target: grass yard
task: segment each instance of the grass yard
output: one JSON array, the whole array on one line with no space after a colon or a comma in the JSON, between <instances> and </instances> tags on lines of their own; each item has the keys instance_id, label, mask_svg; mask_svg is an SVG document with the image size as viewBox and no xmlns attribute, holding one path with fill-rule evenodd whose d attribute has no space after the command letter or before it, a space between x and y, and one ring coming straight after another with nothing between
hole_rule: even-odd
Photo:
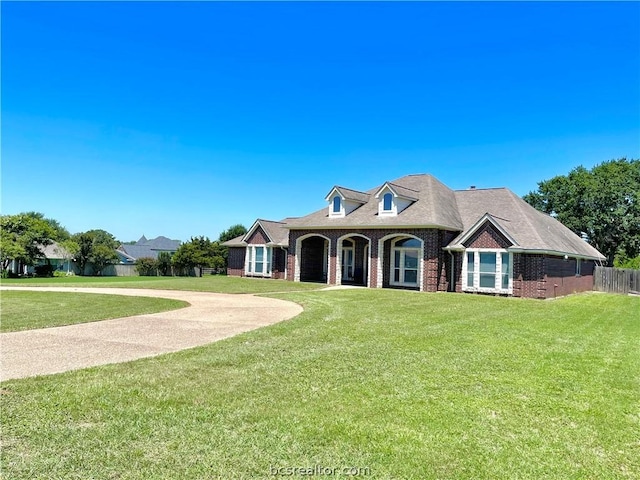
<instances>
[{"instance_id":1,"label":"grass yard","mask_svg":"<svg viewBox=\"0 0 640 480\"><path fill-rule=\"evenodd\" d=\"M1 315L0 332L16 331L75 324L142 314L148 314L181 308L188 306L187 302L176 300L157 298L93 294L24 291L1 291L0 295Z\"/></svg>"},{"instance_id":2,"label":"grass yard","mask_svg":"<svg viewBox=\"0 0 640 480\"><path fill-rule=\"evenodd\" d=\"M143 277L139 276L125 277L85 277L79 276L39 278L2 279L0 285L13 286L32 286L91 287L133 288L143 288L173 290L198 291L237 294L299 291L314 290L326 287L324 284L312 283L292 282L283 280L235 277L220 275L206 275L202 277Z\"/></svg>"},{"instance_id":3,"label":"grass yard","mask_svg":"<svg viewBox=\"0 0 640 480\"><path fill-rule=\"evenodd\" d=\"M297 478L309 476L309 467L343 479L346 473L360 473L359 478L404 479L552 478L625 479L640 478L640 298L599 294L578 295L553 301L541 301L454 294L433 294L365 289L318 292L302 292L277 295L301 303L306 311L294 319L206 346L153 358L44 377L3 382L1 392L3 478L186 479L276 478L277 473Z\"/></svg>"}]
</instances>

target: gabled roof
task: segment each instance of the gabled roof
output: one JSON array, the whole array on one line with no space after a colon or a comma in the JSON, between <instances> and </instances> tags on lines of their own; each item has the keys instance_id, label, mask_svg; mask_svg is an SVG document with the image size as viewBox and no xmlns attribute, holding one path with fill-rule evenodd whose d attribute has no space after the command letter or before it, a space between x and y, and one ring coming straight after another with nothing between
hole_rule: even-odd
<instances>
[{"instance_id":1,"label":"gabled roof","mask_svg":"<svg viewBox=\"0 0 640 480\"><path fill-rule=\"evenodd\" d=\"M261 226L273 245L287 246L289 229L317 229L406 228L438 228L460 233L446 248L453 250L466 248L461 244L488 222L513 244L508 250L535 253L566 254L577 257L600 260L606 258L594 248L555 219L537 210L506 188L459 190L453 191L429 174L406 176L383 184L364 193L342 187L334 187L329 194L337 190L345 198L367 200L362 206L342 217L329 217L326 207L303 217L285 219L279 222L257 220L252 229ZM400 196L412 200L411 204L395 216L378 215L378 199L374 198L387 187ZM223 244L232 247L246 246L245 235L228 241Z\"/></svg>"},{"instance_id":2,"label":"gabled roof","mask_svg":"<svg viewBox=\"0 0 640 480\"><path fill-rule=\"evenodd\" d=\"M239 247L248 245L247 241L248 241L258 228L261 228L267 237L267 244L275 246L288 246L288 235L289 231L286 224L282 221L273 221L262 219L257 219L246 234L236 237L223 243L222 245L230 247Z\"/></svg>"},{"instance_id":3,"label":"gabled roof","mask_svg":"<svg viewBox=\"0 0 640 480\"><path fill-rule=\"evenodd\" d=\"M410 200L414 201L418 200L418 191L408 188L400 186L390 182L385 182L375 195L375 198L379 198L380 194L386 189L390 190L393 195L397 197L401 197Z\"/></svg>"},{"instance_id":4,"label":"gabled roof","mask_svg":"<svg viewBox=\"0 0 640 480\"><path fill-rule=\"evenodd\" d=\"M306 216L291 220L287 223L291 229L314 228L346 228L355 227L364 228L429 226L461 231L463 226L457 208L454 192L432 176L427 174L405 176L367 191L368 201L360 207L344 217L329 218L326 207ZM416 200L396 216L382 216L378 214L378 201L374 195L381 190L384 185L391 185L401 196Z\"/></svg>"},{"instance_id":5,"label":"gabled roof","mask_svg":"<svg viewBox=\"0 0 640 480\"><path fill-rule=\"evenodd\" d=\"M346 187L334 186L327 196L324 198L328 201L332 197L334 192L337 192L343 199L348 201L352 201L363 204L368 202L370 195L367 193L345 188Z\"/></svg>"},{"instance_id":6,"label":"gabled roof","mask_svg":"<svg viewBox=\"0 0 640 480\"><path fill-rule=\"evenodd\" d=\"M555 219L537 210L506 188L487 189L460 190L455 192L458 207L465 229L448 246L453 249L463 248L462 242L472 234L472 230L479 227L483 217L489 215L496 226L516 243L510 250L516 251L560 253L595 259L605 259L603 255L569 229Z\"/></svg>"},{"instance_id":7,"label":"gabled roof","mask_svg":"<svg viewBox=\"0 0 640 480\"><path fill-rule=\"evenodd\" d=\"M40 250L43 254L45 258L50 259L61 259L68 258L70 255L68 251L61 246L55 241L51 244L43 247L42 245L39 246Z\"/></svg>"}]
</instances>

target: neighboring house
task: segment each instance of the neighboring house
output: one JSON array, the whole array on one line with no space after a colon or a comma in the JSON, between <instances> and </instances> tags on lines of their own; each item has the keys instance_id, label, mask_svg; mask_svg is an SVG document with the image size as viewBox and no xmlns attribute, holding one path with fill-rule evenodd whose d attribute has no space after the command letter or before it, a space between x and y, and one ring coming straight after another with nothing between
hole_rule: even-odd
<instances>
[{"instance_id":1,"label":"neighboring house","mask_svg":"<svg viewBox=\"0 0 640 480\"><path fill-rule=\"evenodd\" d=\"M149 240L143 235L134 245L125 244L121 244L116 251L120 259L120 263L125 264L134 264L137 259L148 257L156 259L159 252L168 252L173 255L182 243L178 240L172 240L166 237L162 236Z\"/></svg>"},{"instance_id":2,"label":"neighboring house","mask_svg":"<svg viewBox=\"0 0 640 480\"><path fill-rule=\"evenodd\" d=\"M363 192L335 186L326 197L327 207L303 217L285 219L279 222L258 219L246 234L224 243L229 248L228 275L282 278L294 281L313 281L331 284L351 284L377 288L401 288L425 291L475 292L538 298L548 298L592 289L594 266L606 259L603 255L555 219L536 210L507 188L451 190L432 176L422 174L406 176Z\"/></svg>"},{"instance_id":3,"label":"neighboring house","mask_svg":"<svg viewBox=\"0 0 640 480\"><path fill-rule=\"evenodd\" d=\"M74 272L75 268L72 256L61 246L58 243L54 242L53 243L44 247L40 246L43 256L34 266L27 267L27 273L31 274L35 272L35 267L41 265L46 265L48 264L52 266L54 271Z\"/></svg>"}]
</instances>

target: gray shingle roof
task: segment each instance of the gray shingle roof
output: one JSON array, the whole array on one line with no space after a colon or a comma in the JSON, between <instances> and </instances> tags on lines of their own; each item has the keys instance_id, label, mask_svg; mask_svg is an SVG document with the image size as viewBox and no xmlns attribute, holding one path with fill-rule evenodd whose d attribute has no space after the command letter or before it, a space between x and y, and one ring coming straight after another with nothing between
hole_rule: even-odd
<instances>
[{"instance_id":1,"label":"gray shingle roof","mask_svg":"<svg viewBox=\"0 0 640 480\"><path fill-rule=\"evenodd\" d=\"M517 242L517 247L527 250L533 250L559 252L593 258L605 258L598 251L554 218L537 210L506 188L466 190L455 191L458 207L464 226L464 231L449 245L456 246L465 233L486 213L490 214L495 222Z\"/></svg>"},{"instance_id":2,"label":"gray shingle roof","mask_svg":"<svg viewBox=\"0 0 640 480\"><path fill-rule=\"evenodd\" d=\"M289 230L286 223L283 221L272 221L259 218L249 230L248 233L252 231L255 227L260 226L268 236L270 240L269 244L280 246L288 246L288 238ZM230 247L242 247L247 245L247 242L244 240L247 235L243 235L239 236L225 242L222 245Z\"/></svg>"},{"instance_id":3,"label":"gray shingle roof","mask_svg":"<svg viewBox=\"0 0 640 480\"><path fill-rule=\"evenodd\" d=\"M517 244L514 248L530 251L553 252L597 259L604 259L603 255L555 219L537 210L506 188L480 189L453 191L432 176L423 174L409 175L388 183L399 195L416 200L396 216L378 216L378 200L374 196L385 184L372 189L365 193L349 190L367 196L367 202L344 217L329 217L327 206L304 217L287 218L279 222L257 220L276 245L287 246L289 229L358 228L395 227L437 227L461 233L448 246L461 248L460 241L487 213ZM227 246L241 247L246 245L242 235L223 244ZM339 187L344 196L347 189Z\"/></svg>"},{"instance_id":4,"label":"gray shingle roof","mask_svg":"<svg viewBox=\"0 0 640 480\"><path fill-rule=\"evenodd\" d=\"M182 243L178 240L172 240L164 236L160 236L150 240L147 240L144 236L134 245L123 244L118 247L119 251L123 252L128 256L134 259L142 258L146 257L157 258L159 252L162 251L175 252Z\"/></svg>"},{"instance_id":5,"label":"gray shingle roof","mask_svg":"<svg viewBox=\"0 0 640 480\"><path fill-rule=\"evenodd\" d=\"M332 190L337 190L343 196L345 200L349 200L354 201L361 203L365 203L369 201L370 195L367 193L354 190L339 186L335 186Z\"/></svg>"},{"instance_id":6,"label":"gray shingle roof","mask_svg":"<svg viewBox=\"0 0 640 480\"><path fill-rule=\"evenodd\" d=\"M378 200L373 197L384 184L372 189L367 192L370 196L369 201L343 218L335 217L329 218L327 207L306 216L290 220L288 224L290 228L297 228L324 227L328 228L371 227L434 226L455 230L462 230L462 222L458 213L454 192L432 176L426 175L409 175L390 182L395 187L403 190L402 195L418 199L396 216L378 216Z\"/></svg>"}]
</instances>

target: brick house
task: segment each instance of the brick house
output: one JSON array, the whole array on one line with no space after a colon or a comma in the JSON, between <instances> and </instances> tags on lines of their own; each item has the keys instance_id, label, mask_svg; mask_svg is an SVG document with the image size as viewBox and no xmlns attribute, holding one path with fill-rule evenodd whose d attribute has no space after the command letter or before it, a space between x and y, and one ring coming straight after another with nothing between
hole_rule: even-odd
<instances>
[{"instance_id":1,"label":"brick house","mask_svg":"<svg viewBox=\"0 0 640 480\"><path fill-rule=\"evenodd\" d=\"M401 288L430 292L445 291L486 293L535 298L549 298L592 289L594 266L606 259L603 255L555 219L536 210L507 188L452 190L430 175L407 175L364 192L335 186L325 198L327 207L303 217L285 219L279 222L258 219L245 235L224 243L229 249L228 275L251 276L326 283L362 285L372 288Z\"/></svg>"}]
</instances>

